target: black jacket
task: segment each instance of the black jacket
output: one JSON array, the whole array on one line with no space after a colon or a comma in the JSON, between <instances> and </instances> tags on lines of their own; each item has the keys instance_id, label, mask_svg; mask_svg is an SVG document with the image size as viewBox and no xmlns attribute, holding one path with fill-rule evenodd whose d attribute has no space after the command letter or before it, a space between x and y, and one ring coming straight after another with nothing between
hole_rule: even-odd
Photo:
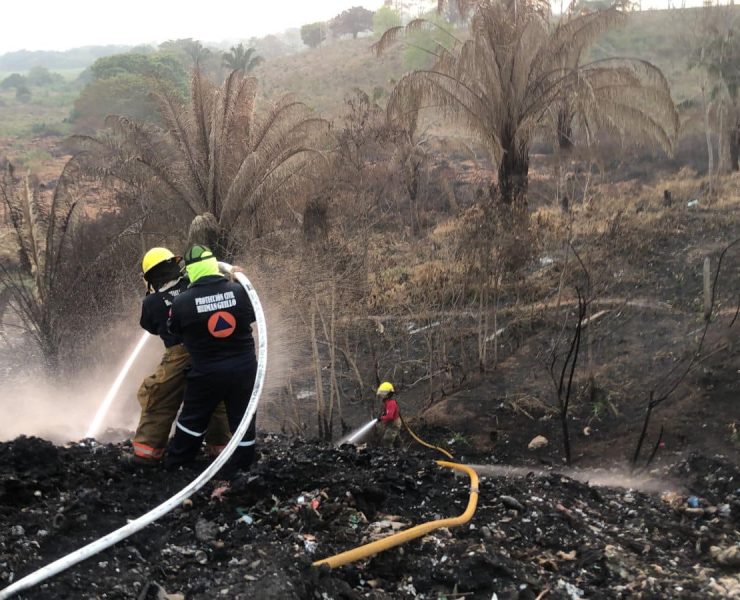
<instances>
[{"instance_id":1,"label":"black jacket","mask_svg":"<svg viewBox=\"0 0 740 600\"><path fill-rule=\"evenodd\" d=\"M191 357L192 365L191 375L246 369L256 361L251 325L255 320L254 310L247 294L242 286L219 275L201 277L175 298L170 313L169 326L171 333L181 337Z\"/></svg>"},{"instance_id":2,"label":"black jacket","mask_svg":"<svg viewBox=\"0 0 740 600\"><path fill-rule=\"evenodd\" d=\"M147 295L142 302L142 310L140 320L141 327L153 335L158 335L163 341L166 348L182 343L182 340L176 335L169 332L167 322L170 308L172 305L174 298L187 289L189 282L187 278L181 278L173 285L166 290L153 292Z\"/></svg>"}]
</instances>

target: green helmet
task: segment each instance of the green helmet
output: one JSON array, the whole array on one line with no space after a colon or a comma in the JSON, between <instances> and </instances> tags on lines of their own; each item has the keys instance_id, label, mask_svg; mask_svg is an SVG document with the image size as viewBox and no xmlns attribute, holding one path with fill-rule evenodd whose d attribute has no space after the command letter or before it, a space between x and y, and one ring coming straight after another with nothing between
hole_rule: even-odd
<instances>
[{"instance_id":1,"label":"green helmet","mask_svg":"<svg viewBox=\"0 0 740 600\"><path fill-rule=\"evenodd\" d=\"M186 265L193 264L209 258L215 257L210 249L203 245L196 244L187 249L184 259Z\"/></svg>"}]
</instances>

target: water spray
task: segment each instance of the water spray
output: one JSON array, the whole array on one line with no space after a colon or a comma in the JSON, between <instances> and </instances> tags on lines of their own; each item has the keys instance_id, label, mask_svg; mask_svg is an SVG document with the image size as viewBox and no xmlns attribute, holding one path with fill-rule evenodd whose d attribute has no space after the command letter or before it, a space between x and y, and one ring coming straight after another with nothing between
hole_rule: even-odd
<instances>
[{"instance_id":1,"label":"water spray","mask_svg":"<svg viewBox=\"0 0 740 600\"><path fill-rule=\"evenodd\" d=\"M96 436L117 394L127 375L150 336L149 332L144 332L114 381L103 400L87 430L85 437L92 438Z\"/></svg>"},{"instance_id":2,"label":"water spray","mask_svg":"<svg viewBox=\"0 0 740 600\"><path fill-rule=\"evenodd\" d=\"M0 590L0 600L5 600L23 590L30 588L80 562L87 559L138 532L179 506L187 498L204 486L221 468L231 456L244 436L251 421L255 416L265 381L267 353L267 334L265 317L260 300L252 285L242 272L234 273L235 278L245 289L253 306L259 335L258 340L258 361L254 387L246 410L239 425L229 441L217 458L195 479L176 494L148 512L114 531L24 577L16 582ZM231 265L219 262L219 267L223 272L232 273Z\"/></svg>"}]
</instances>

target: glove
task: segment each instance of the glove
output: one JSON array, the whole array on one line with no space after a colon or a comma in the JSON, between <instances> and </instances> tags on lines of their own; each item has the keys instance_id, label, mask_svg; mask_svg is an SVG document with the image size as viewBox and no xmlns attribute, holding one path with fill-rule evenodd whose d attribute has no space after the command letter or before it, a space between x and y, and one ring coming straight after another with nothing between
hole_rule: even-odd
<instances>
[{"instance_id":1,"label":"glove","mask_svg":"<svg viewBox=\"0 0 740 600\"><path fill-rule=\"evenodd\" d=\"M235 273L243 273L245 272L243 268L237 266L233 266L232 269L228 275L229 280L233 282L234 281L236 281Z\"/></svg>"}]
</instances>

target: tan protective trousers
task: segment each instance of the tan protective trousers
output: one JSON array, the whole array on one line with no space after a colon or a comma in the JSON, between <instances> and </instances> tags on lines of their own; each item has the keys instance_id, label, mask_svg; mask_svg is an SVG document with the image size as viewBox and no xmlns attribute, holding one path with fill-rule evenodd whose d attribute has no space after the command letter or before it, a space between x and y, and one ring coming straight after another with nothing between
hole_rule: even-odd
<instances>
[{"instance_id":1,"label":"tan protective trousers","mask_svg":"<svg viewBox=\"0 0 740 600\"><path fill-rule=\"evenodd\" d=\"M379 445L388 448L392 447L399 436L401 427L401 419L398 418L386 423L380 422L378 423L379 429Z\"/></svg>"},{"instance_id":2,"label":"tan protective trousers","mask_svg":"<svg viewBox=\"0 0 740 600\"><path fill-rule=\"evenodd\" d=\"M186 383L185 370L190 364L190 357L183 345L179 344L165 349L161 362L154 373L144 379L137 393L137 397L141 408L140 420L133 440L134 454L142 458L160 460L163 456L172 426L176 418L182 402ZM212 415L207 432L206 439L207 450L213 455L219 454L230 438L230 432L224 404L220 403Z\"/></svg>"}]
</instances>

